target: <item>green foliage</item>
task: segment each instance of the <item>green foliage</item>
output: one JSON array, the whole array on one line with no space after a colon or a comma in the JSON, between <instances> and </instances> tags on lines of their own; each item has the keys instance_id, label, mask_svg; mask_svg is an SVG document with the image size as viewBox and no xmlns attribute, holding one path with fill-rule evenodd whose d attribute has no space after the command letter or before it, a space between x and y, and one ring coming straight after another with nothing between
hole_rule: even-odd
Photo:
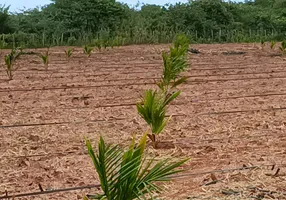
<instances>
[{"instance_id":1,"label":"green foliage","mask_svg":"<svg viewBox=\"0 0 286 200\"><path fill-rule=\"evenodd\" d=\"M274 50L276 43L275 41L272 41L270 46L272 50L273 48Z\"/></svg>"},{"instance_id":2,"label":"green foliage","mask_svg":"<svg viewBox=\"0 0 286 200\"><path fill-rule=\"evenodd\" d=\"M265 45L265 41L263 40L261 40L261 48L264 49Z\"/></svg>"},{"instance_id":3,"label":"green foliage","mask_svg":"<svg viewBox=\"0 0 286 200\"><path fill-rule=\"evenodd\" d=\"M49 65L49 48L44 54L40 53L39 56L41 59L44 65L45 70L47 70Z\"/></svg>"},{"instance_id":4,"label":"green foliage","mask_svg":"<svg viewBox=\"0 0 286 200\"><path fill-rule=\"evenodd\" d=\"M178 35L177 35L173 43L174 43L174 48L178 49L180 48L186 51L184 52L186 53L189 47L190 40L189 40L185 34L180 34Z\"/></svg>"},{"instance_id":5,"label":"green foliage","mask_svg":"<svg viewBox=\"0 0 286 200\"><path fill-rule=\"evenodd\" d=\"M84 54L88 55L88 57L90 57L92 53L93 49L93 48L86 45L84 47Z\"/></svg>"},{"instance_id":6,"label":"green foliage","mask_svg":"<svg viewBox=\"0 0 286 200\"><path fill-rule=\"evenodd\" d=\"M107 145L102 137L99 139L97 155L95 154L90 141L87 140L86 143L90 157L91 157L96 170L99 176L101 188L103 193L95 195L89 195L88 199L127 200L152 198L155 194L161 191L160 185L159 187L155 182L170 181L170 176L183 171L176 169L187 161L188 159L173 162L171 159L166 159L156 162L152 159L148 162L144 157L144 151L146 146L147 134L144 134L139 143L136 146L134 137L128 149L124 151L117 146Z\"/></svg>"},{"instance_id":7,"label":"green foliage","mask_svg":"<svg viewBox=\"0 0 286 200\"><path fill-rule=\"evenodd\" d=\"M97 39L98 40L94 40L94 44L96 48L100 51L101 51L103 44L102 45L103 42L101 40Z\"/></svg>"},{"instance_id":8,"label":"green foliage","mask_svg":"<svg viewBox=\"0 0 286 200\"><path fill-rule=\"evenodd\" d=\"M189 45L189 41L185 35L181 34L176 37L174 43L174 47L170 47L170 53L164 53L162 54L164 65L162 80L157 84L161 90L157 91L147 90L141 102L137 104L137 110L141 117L145 120L147 124L151 127L152 133L147 136L152 140L154 148L156 145L156 135L160 134L163 130L167 124L166 115L167 105L169 104L180 95L180 91L174 91L176 87L184 82L188 78L184 77L179 77L179 74L187 69L188 65L186 56Z\"/></svg>"},{"instance_id":9,"label":"green foliage","mask_svg":"<svg viewBox=\"0 0 286 200\"><path fill-rule=\"evenodd\" d=\"M284 40L283 42L282 40L281 46L279 48L282 54L282 55L286 54L286 40Z\"/></svg>"},{"instance_id":10,"label":"green foliage","mask_svg":"<svg viewBox=\"0 0 286 200\"><path fill-rule=\"evenodd\" d=\"M9 6L7 8L5 5L1 5L0 3L0 34L3 34L8 33L12 31L12 28L10 23Z\"/></svg>"},{"instance_id":11,"label":"green foliage","mask_svg":"<svg viewBox=\"0 0 286 200\"><path fill-rule=\"evenodd\" d=\"M183 3L162 6L145 4L139 9L130 8L125 4L114 1L90 0L55 0L50 4L41 8L37 8L23 11L19 13L9 13L7 6L0 9L0 33L7 33L4 38L0 38L0 48L14 48L22 44L28 47L40 47L66 45L78 45L91 44L94 39L101 41L101 47L114 46L126 44L170 43L174 37L179 33L184 33L194 42L201 43L224 42L259 42L262 40L276 41L284 39L286 29L285 0L261 0L263 3L256 1L252 3L248 1L244 3L236 1L206 0L201 1L194 0Z\"/></svg>"},{"instance_id":12,"label":"green foliage","mask_svg":"<svg viewBox=\"0 0 286 200\"><path fill-rule=\"evenodd\" d=\"M18 68L19 67L15 67L15 63L18 58L19 58L21 54L22 56L22 52L20 52L16 49L12 49L10 53L4 57L4 59L5 63L4 68L9 79L10 80L14 79L13 78L14 73Z\"/></svg>"},{"instance_id":13,"label":"green foliage","mask_svg":"<svg viewBox=\"0 0 286 200\"><path fill-rule=\"evenodd\" d=\"M174 47L170 47L170 53L163 52L162 56L164 65L163 74L161 82L158 83L159 88L167 93L170 88L174 88L182 83L186 80L186 77L179 78L179 74L184 71L188 68L188 64L187 62L186 55L189 45L189 40L183 35L179 35L174 42Z\"/></svg>"},{"instance_id":14,"label":"green foliage","mask_svg":"<svg viewBox=\"0 0 286 200\"><path fill-rule=\"evenodd\" d=\"M152 133L155 134L159 134L164 128L167 122L167 120L165 120L165 115L166 111L164 101L164 96L156 91L153 92L152 90L147 90L143 99L142 98L142 102L137 104L137 108L139 113L144 120L151 126Z\"/></svg>"},{"instance_id":15,"label":"green foliage","mask_svg":"<svg viewBox=\"0 0 286 200\"><path fill-rule=\"evenodd\" d=\"M72 56L73 52L73 49L69 48L70 49L65 50L65 54L67 59L68 59Z\"/></svg>"},{"instance_id":16,"label":"green foliage","mask_svg":"<svg viewBox=\"0 0 286 200\"><path fill-rule=\"evenodd\" d=\"M180 92L180 91L175 92L167 96L160 91L159 92L157 91L147 90L145 94L140 103L137 103L137 109L140 116L145 120L147 124L151 127L152 132L153 133L148 135L149 137L152 141L154 146L156 146L156 142L155 135L157 135L161 133L165 127L169 119L166 120L166 113L167 105L172 101L179 96Z\"/></svg>"}]
</instances>

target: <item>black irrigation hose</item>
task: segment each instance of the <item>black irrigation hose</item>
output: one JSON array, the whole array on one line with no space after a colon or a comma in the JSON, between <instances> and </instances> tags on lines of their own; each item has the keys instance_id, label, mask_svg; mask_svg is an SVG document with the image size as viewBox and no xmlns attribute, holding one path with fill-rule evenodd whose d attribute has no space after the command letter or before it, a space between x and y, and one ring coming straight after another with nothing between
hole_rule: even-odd
<instances>
[{"instance_id":1,"label":"black irrigation hose","mask_svg":"<svg viewBox=\"0 0 286 200\"><path fill-rule=\"evenodd\" d=\"M239 96L227 97L218 98L214 98L199 100L193 100L189 102L185 103L185 102L176 103L172 103L172 105L185 105L189 103L209 102L210 101L230 100L235 99L249 98L260 97L279 96L286 96L286 93L270 93L268 94L263 94ZM83 106L79 107L80 106L74 107L75 106L67 107L61 107L51 108L54 110L72 110L76 109L78 110L103 108L122 107L134 106L138 103L122 103L120 104L117 103L113 104L109 104L97 106L93 106L91 107L87 106ZM44 108L33 109L29 108L29 111L38 111L43 109ZM130 100L139 99L136 97L134 98L127 98L126 100ZM23 108L25 109L15 109L18 111L24 111L28 109ZM107 99L105 100L114 100L113 98L111 99ZM184 96L187 97L192 97L190 96ZM125 100L126 99L119 99L121 100ZM104 101L105 99L103 99L101 100Z\"/></svg>"},{"instance_id":2,"label":"black irrigation hose","mask_svg":"<svg viewBox=\"0 0 286 200\"><path fill-rule=\"evenodd\" d=\"M267 93L263 94L253 94L241 96L222 97L220 98L212 98L200 100L191 100L190 103L208 102L211 101L229 100L236 99L250 98L261 97L281 96L286 96L286 93ZM75 106L67 107L59 107L53 108L51 109L57 110L76 109L80 110L81 109L93 109L111 107L119 107L134 106L137 104L135 103L124 103L118 104L114 103L116 104L109 104L97 106L87 107L89 106L79 107L80 106L74 107ZM138 100L140 98L136 97L130 97L132 98L120 99L120 101L125 100L134 100L134 99ZM102 101L115 100L114 98L107 98L105 99L101 99ZM171 105L185 105L185 103L174 103ZM42 110L44 108L37 109L33 109L29 108L29 110L38 111L38 110ZM25 109L17 109L17 111L24 111L28 109L23 108ZM194 97L188 95L184 97Z\"/></svg>"},{"instance_id":3,"label":"black irrigation hose","mask_svg":"<svg viewBox=\"0 0 286 200\"><path fill-rule=\"evenodd\" d=\"M115 119L103 120L105 119L86 121L82 121L58 122L39 123L23 124L19 124L5 125L1 125L0 128L12 128L25 127L44 126L48 126L66 124L76 124L87 123L106 122L111 121L116 120L114 121L122 120L126 120L126 118L113 118ZM175 114L171 116L173 117L193 117L204 116L219 115L223 115L230 114L254 112L269 111L276 111L280 110L282 111L286 110L286 107L282 107L278 108L261 109L245 110L241 110L227 111L219 112L201 113L196 115L192 114L188 115L189 114ZM166 117L169 117L171 115L166 115Z\"/></svg>"},{"instance_id":4,"label":"black irrigation hose","mask_svg":"<svg viewBox=\"0 0 286 200\"><path fill-rule=\"evenodd\" d=\"M38 91L57 90L77 89L92 88L111 87L116 87L145 85L155 85L155 82L146 82L142 83L136 83L120 84L116 84L96 85L86 86L82 85L78 86L62 87L48 87L38 88L24 89L26 88L20 89L12 89L0 90L0 93L9 92L17 92ZM278 77L257 77L249 78L229 79L220 79L208 80L200 79L202 80L186 81L187 86L188 85L194 85L204 83L202 84L213 82L223 82L232 81L251 80L263 80L268 79L266 80L273 79L286 79L286 76L282 76Z\"/></svg>"},{"instance_id":5,"label":"black irrigation hose","mask_svg":"<svg viewBox=\"0 0 286 200\"><path fill-rule=\"evenodd\" d=\"M239 171L256 169L260 169L264 167L272 167L273 170L275 166L282 167L282 166L285 167L285 165L266 164L264 165L250 166L246 167L248 166L238 168L234 168L218 170L207 171L203 172L193 173L188 173L177 175L170 176L171 179L183 178L193 176L208 174L217 173L223 173L235 171ZM35 192L27 193L23 193L12 195L7 195L0 197L0 199L5 199L21 197L36 196L47 194L59 193L62 192L79 190L96 188L98 189L100 188L100 184L96 184L98 185L93 185L77 187L66 188L50 190L46 191Z\"/></svg>"},{"instance_id":6,"label":"black irrigation hose","mask_svg":"<svg viewBox=\"0 0 286 200\"><path fill-rule=\"evenodd\" d=\"M19 92L36 91L59 90L76 89L94 88L109 87L122 87L126 86L143 85L154 85L155 83L153 82L151 83L143 83L121 84L122 85L114 84L99 85L83 86L85 85L79 86L61 87L45 87L41 88L21 89L2 90L0 90L0 93L7 92Z\"/></svg>"},{"instance_id":7,"label":"black irrigation hose","mask_svg":"<svg viewBox=\"0 0 286 200\"><path fill-rule=\"evenodd\" d=\"M10 128L27 127L44 126L62 125L73 124L91 123L104 122L117 121L126 120L126 118L112 118L107 120L103 119L96 120L82 121L78 121L60 122L53 122L39 123L21 124L5 125L1 125L0 128Z\"/></svg>"},{"instance_id":8,"label":"black irrigation hose","mask_svg":"<svg viewBox=\"0 0 286 200\"><path fill-rule=\"evenodd\" d=\"M189 78L193 78L206 77L204 78L213 77L232 76L252 75L263 75L270 74L285 73L286 71L284 70L277 70L279 71L263 72L254 72L256 73L251 72L243 73L236 73L220 74L216 75L212 74L208 75L209 74L188 75L187 77ZM115 79L99 80L95 80L91 82L97 82L99 83L109 81L118 81L135 80L133 81L140 80L153 80L160 79L160 77L138 77L134 78L119 78ZM92 77L109 76L112 74L105 72L104 72L100 74L88 74L90 72L80 72L78 73L83 73L87 75L84 75L85 78ZM72 75L70 74L66 76L52 76L53 74L54 73L48 75L52 77L48 77L48 79L53 79L68 78L72 78L81 77L77 75ZM147 72L142 72L123 73L122 72L115 74L118 76L126 74L128 75L137 74L142 74ZM42 77L36 77L39 79L44 78ZM71 73L69 72L62 72L65 73ZM154 73L156 73L155 70ZM30 77L33 78L35 77Z\"/></svg>"},{"instance_id":9,"label":"black irrigation hose","mask_svg":"<svg viewBox=\"0 0 286 200\"><path fill-rule=\"evenodd\" d=\"M37 192L25 193L18 194L12 195L8 195L0 197L0 199L6 199L22 197L35 196L47 194L57 193L71 191L87 189L98 188L100 188L100 185L98 184L96 185L83 186L77 187L65 188L59 189L49 190Z\"/></svg>"},{"instance_id":10,"label":"black irrigation hose","mask_svg":"<svg viewBox=\"0 0 286 200\"><path fill-rule=\"evenodd\" d=\"M0 156L1 159L6 158L6 159L8 158L12 160L16 159L27 158L46 157L51 158L60 157L64 157L69 155L73 155L73 156L77 155L79 156L84 155L88 155L88 152L86 151L67 151L69 152L59 153L53 153L36 154L28 155L10 156ZM206 142L210 143L212 141L231 140L237 141L242 139L243 138L248 138L246 139L252 138L271 137L273 136L269 134L265 134L263 135L247 136L238 138L236 139L235 137L219 138L208 139L202 140L198 140L201 142ZM176 142L173 144L185 144L182 142ZM75 145L71 147L82 147L85 145L81 146ZM286 136L282 134L281 138L286 137ZM263 147L255 147L256 149L261 148L265 148ZM192 144L191 142L190 144Z\"/></svg>"},{"instance_id":11,"label":"black irrigation hose","mask_svg":"<svg viewBox=\"0 0 286 200\"><path fill-rule=\"evenodd\" d=\"M193 68L193 66L199 65L203 65L198 63L197 63L195 64L189 64L192 66L192 70L202 70L200 71L209 70L223 70L234 69L238 70L245 69L254 69L259 67L261 65L257 64L250 64L232 63L221 63L230 65L237 64L239 64L235 66L257 66L255 67L228 67L210 68ZM53 71L51 72L55 74L58 73L87 73L91 71L85 72L72 72L68 70L62 71L58 71L63 69L57 69L57 71L49 70L45 71L41 70L37 70L31 69L32 70L27 69L21 70L22 69L16 71L21 71L26 72L24 71L30 72L35 71L42 72L46 73L45 72ZM135 63L133 66L125 67L122 69L129 68L141 68L139 69L146 68L154 68L153 66L149 67L144 65L160 65L163 63L161 62L159 63L142 63ZM126 65L131 65L128 63L124 64L122 63L120 64L108 64L111 65L119 66L121 65L125 66ZM117 69L114 67L103 67L106 69ZM283 63L267 63L270 64L276 65L279 64L286 64L282 62ZM5 72L4 70L0 70L0 72ZM206 63L208 64L203 64L206 65L210 65L210 63ZM116 70L119 71L124 71L122 70ZM126 73L129 74L133 74L131 73ZM220 62L219 66L221 64ZM118 68L121 69L123 68ZM212 62L211 64L213 64ZM159 66L155 66L157 67Z\"/></svg>"}]
</instances>

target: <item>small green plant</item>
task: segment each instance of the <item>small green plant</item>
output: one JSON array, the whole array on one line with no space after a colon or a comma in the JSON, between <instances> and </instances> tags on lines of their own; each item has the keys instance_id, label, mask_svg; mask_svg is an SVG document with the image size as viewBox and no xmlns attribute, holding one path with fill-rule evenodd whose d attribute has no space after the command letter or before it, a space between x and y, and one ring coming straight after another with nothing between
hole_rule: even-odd
<instances>
[{"instance_id":1,"label":"small green plant","mask_svg":"<svg viewBox=\"0 0 286 200\"><path fill-rule=\"evenodd\" d=\"M96 47L100 52L101 50L103 45L101 40L98 39L94 41L94 43Z\"/></svg>"},{"instance_id":2,"label":"small green plant","mask_svg":"<svg viewBox=\"0 0 286 200\"><path fill-rule=\"evenodd\" d=\"M69 48L70 49L65 50L65 54L67 59L68 59L72 56L73 52L73 49Z\"/></svg>"},{"instance_id":3,"label":"small green plant","mask_svg":"<svg viewBox=\"0 0 286 200\"><path fill-rule=\"evenodd\" d=\"M176 88L176 87L186 81L187 77L179 77L180 73L184 71L188 68L187 57L187 53L189 46L189 40L183 35L178 35L175 40L174 43L174 47L170 47L170 53L163 52L162 54L163 62L163 71L162 80L157 84L161 90L165 92L166 96L172 89Z\"/></svg>"},{"instance_id":4,"label":"small green plant","mask_svg":"<svg viewBox=\"0 0 286 200\"><path fill-rule=\"evenodd\" d=\"M281 46L279 48L282 54L282 55L286 54L286 40L284 40L283 42L282 40Z\"/></svg>"},{"instance_id":5,"label":"small green plant","mask_svg":"<svg viewBox=\"0 0 286 200\"><path fill-rule=\"evenodd\" d=\"M21 54L22 54L26 53L24 51L24 47L23 46L19 46L18 48L17 46L17 50L19 50Z\"/></svg>"},{"instance_id":6,"label":"small green plant","mask_svg":"<svg viewBox=\"0 0 286 200\"><path fill-rule=\"evenodd\" d=\"M110 44L109 45L110 42L108 40L104 40L103 42L103 46L105 50Z\"/></svg>"},{"instance_id":7,"label":"small green plant","mask_svg":"<svg viewBox=\"0 0 286 200\"><path fill-rule=\"evenodd\" d=\"M118 36L114 38L112 43L113 43L114 46L119 47L123 44L123 38L122 38Z\"/></svg>"},{"instance_id":8,"label":"small green plant","mask_svg":"<svg viewBox=\"0 0 286 200\"><path fill-rule=\"evenodd\" d=\"M261 48L264 49L265 45L265 41L263 40L261 40Z\"/></svg>"},{"instance_id":9,"label":"small green plant","mask_svg":"<svg viewBox=\"0 0 286 200\"><path fill-rule=\"evenodd\" d=\"M117 200L150 199L163 189L155 183L159 182L171 180L170 176L183 171L184 170L177 169L190 159L183 159L178 161L174 161L170 159L166 159L156 162L152 159L148 162L144 156L145 147L146 147L147 134L144 134L139 143L136 146L134 136L129 148L125 151L117 146L107 145L102 137L99 139L97 155L94 151L90 141L86 140L86 144L90 157L91 157L96 170L99 176L102 194L93 195L89 195L84 199Z\"/></svg>"},{"instance_id":10,"label":"small green plant","mask_svg":"<svg viewBox=\"0 0 286 200\"><path fill-rule=\"evenodd\" d=\"M5 63L4 68L9 79L10 80L14 79L13 78L14 73L18 68L19 67L15 67L15 63L18 58L19 58L21 54L22 56L22 53L16 49L12 49L10 53L4 57L4 59Z\"/></svg>"},{"instance_id":11,"label":"small green plant","mask_svg":"<svg viewBox=\"0 0 286 200\"><path fill-rule=\"evenodd\" d=\"M160 90L159 91L155 90L155 91L147 90L141 102L137 104L137 110L139 114L146 122L150 126L152 133L147 135L151 140L155 149L157 147L156 136L160 134L163 130L167 123L170 118L166 120L166 112L168 104L178 97L180 95L180 91L176 91L176 87L184 82L188 77L179 77L179 74L184 71L188 68L187 57L186 57L189 45L188 39L183 35L178 35L174 42L174 46L170 48L170 52L168 53L164 52L162 55L164 66L162 77L161 81L157 84Z\"/></svg>"},{"instance_id":12,"label":"small green plant","mask_svg":"<svg viewBox=\"0 0 286 200\"><path fill-rule=\"evenodd\" d=\"M170 118L166 119L166 113L167 105L172 101L179 96L180 92L180 91L175 92L172 94L166 97L162 91L157 91L147 90L144 97L141 102L137 104L137 109L139 114L146 122L150 127L152 132L151 134L148 134L148 136L151 140L153 144L154 148L156 148L156 135L158 135L162 132Z\"/></svg>"},{"instance_id":13,"label":"small green plant","mask_svg":"<svg viewBox=\"0 0 286 200\"><path fill-rule=\"evenodd\" d=\"M88 57L90 57L92 53L93 49L93 48L86 45L84 47L84 54L88 55Z\"/></svg>"},{"instance_id":14,"label":"small green plant","mask_svg":"<svg viewBox=\"0 0 286 200\"><path fill-rule=\"evenodd\" d=\"M49 62L49 54L50 56L49 52L49 48L44 54L40 53L39 56L41 59L44 65L45 70L48 70Z\"/></svg>"},{"instance_id":15,"label":"small green plant","mask_svg":"<svg viewBox=\"0 0 286 200\"><path fill-rule=\"evenodd\" d=\"M270 46L272 50L273 48L274 50L276 43L275 41L272 41Z\"/></svg>"}]
</instances>

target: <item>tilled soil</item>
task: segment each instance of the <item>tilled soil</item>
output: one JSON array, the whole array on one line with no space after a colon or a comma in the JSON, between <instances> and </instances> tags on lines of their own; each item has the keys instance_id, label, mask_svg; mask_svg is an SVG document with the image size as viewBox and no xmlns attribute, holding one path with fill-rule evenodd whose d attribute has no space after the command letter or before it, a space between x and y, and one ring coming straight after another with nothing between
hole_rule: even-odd
<instances>
[{"instance_id":1,"label":"tilled soil","mask_svg":"<svg viewBox=\"0 0 286 200\"><path fill-rule=\"evenodd\" d=\"M125 147L135 132L139 138L147 128L146 124L138 115L135 106L146 89L155 88L155 82L159 79L162 72L162 62L160 52L168 49L168 45L141 45L116 48L93 53L90 59L77 47L70 61L65 58L64 47L51 49L49 69L45 70L38 57L31 55L23 56L18 62L19 70L15 72L14 80L8 82L3 67L0 72L0 142L0 194L5 196L5 189L10 195L14 194L39 191L38 183L46 190L97 184L97 176L84 146L84 137L90 138L95 144L101 134L106 140ZM286 198L285 158L286 154L286 102L283 101L286 95L286 78L285 59L279 55L278 49L272 50L268 47L263 50L256 44L210 44L192 46L203 53L189 55L190 69L183 74L189 77L188 81L180 87L182 94L170 107L168 113L173 116L165 131L158 138L161 142L160 148L155 150L149 144L147 154L161 158L172 157L190 157L191 161L184 165L184 176L176 177L174 181L163 186L167 189L161 196L165 199L215 199ZM98 192L90 189L24 198L18 199L81 199L84 194ZM1 60L8 50L1 50ZM233 52L246 52L243 54L237 54ZM241 170L224 170L237 168Z\"/></svg>"}]
</instances>

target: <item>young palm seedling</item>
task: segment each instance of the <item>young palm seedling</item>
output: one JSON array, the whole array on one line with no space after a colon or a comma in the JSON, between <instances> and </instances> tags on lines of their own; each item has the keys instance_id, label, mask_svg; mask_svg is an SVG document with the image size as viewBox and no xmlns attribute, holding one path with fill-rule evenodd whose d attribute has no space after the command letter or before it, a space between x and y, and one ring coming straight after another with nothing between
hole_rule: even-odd
<instances>
[{"instance_id":1,"label":"young palm seedling","mask_svg":"<svg viewBox=\"0 0 286 200\"><path fill-rule=\"evenodd\" d=\"M72 55L73 53L73 49L69 48L70 49L65 50L65 54L68 61L69 59Z\"/></svg>"},{"instance_id":2,"label":"young palm seedling","mask_svg":"<svg viewBox=\"0 0 286 200\"><path fill-rule=\"evenodd\" d=\"M169 119L165 119L168 104L178 97L180 95L180 91L176 91L176 87L184 82L188 78L184 77L179 77L179 74L187 69L188 65L186 56L189 45L187 38L183 35L179 35L174 42L174 47L170 47L170 53L164 53L162 54L164 66L163 72L162 79L158 84L160 91L155 90L155 91L150 90L146 91L145 95L140 103L137 104L137 110L140 115L146 122L150 126L152 133L148 135L152 142L154 147L156 148L156 136L162 132L167 123Z\"/></svg>"},{"instance_id":3,"label":"young palm seedling","mask_svg":"<svg viewBox=\"0 0 286 200\"><path fill-rule=\"evenodd\" d=\"M96 47L99 51L101 51L103 44L102 46L102 41L100 40L96 40L94 43Z\"/></svg>"},{"instance_id":4,"label":"young palm seedling","mask_svg":"<svg viewBox=\"0 0 286 200\"><path fill-rule=\"evenodd\" d=\"M264 49L265 45L265 41L263 40L261 40L261 45L262 51Z\"/></svg>"},{"instance_id":5,"label":"young palm seedling","mask_svg":"<svg viewBox=\"0 0 286 200\"><path fill-rule=\"evenodd\" d=\"M282 40L281 46L279 48L282 54L282 55L286 54L286 40L284 40L283 42Z\"/></svg>"},{"instance_id":6,"label":"young palm seedling","mask_svg":"<svg viewBox=\"0 0 286 200\"><path fill-rule=\"evenodd\" d=\"M160 134L162 132L170 118L166 119L166 115L167 105L177 97L179 96L180 92L180 91L175 92L166 97L164 93L161 91L157 91L147 90L141 102L137 104L137 109L139 114L146 122L150 127L152 133L147 135L151 140L154 148L156 148L156 136Z\"/></svg>"},{"instance_id":7,"label":"young palm seedling","mask_svg":"<svg viewBox=\"0 0 286 200\"><path fill-rule=\"evenodd\" d=\"M171 180L170 176L183 171L177 168L181 166L189 159L178 160L180 161L174 161L170 159L166 159L156 162L152 159L147 161L144 156L145 147L146 147L147 134L144 134L139 143L136 146L134 137L129 148L125 151L117 146L107 145L101 136L100 140L98 144L98 149L96 155L91 144L87 139L86 143L90 157L91 157L96 170L99 176L102 193L95 195L89 195L84 199L113 200L122 200L145 199L155 199L152 197L163 189L155 183L159 182Z\"/></svg>"},{"instance_id":8,"label":"young palm seedling","mask_svg":"<svg viewBox=\"0 0 286 200\"><path fill-rule=\"evenodd\" d=\"M272 41L270 46L272 50L273 48L274 50L276 43L275 41Z\"/></svg>"},{"instance_id":9,"label":"young palm seedling","mask_svg":"<svg viewBox=\"0 0 286 200\"><path fill-rule=\"evenodd\" d=\"M88 57L90 57L93 50L93 48L86 45L84 47L84 54L88 55Z\"/></svg>"},{"instance_id":10,"label":"young palm seedling","mask_svg":"<svg viewBox=\"0 0 286 200\"><path fill-rule=\"evenodd\" d=\"M108 40L104 40L103 43L104 50L105 48L106 50L109 45L109 41Z\"/></svg>"},{"instance_id":11,"label":"young palm seedling","mask_svg":"<svg viewBox=\"0 0 286 200\"><path fill-rule=\"evenodd\" d=\"M12 49L10 53L4 57L4 59L5 63L4 68L9 79L10 80L14 79L13 78L14 73L18 68L19 67L15 67L15 63L18 58L19 58L22 53L14 49Z\"/></svg>"},{"instance_id":12,"label":"young palm seedling","mask_svg":"<svg viewBox=\"0 0 286 200\"><path fill-rule=\"evenodd\" d=\"M44 54L40 53L39 56L41 58L44 65L45 70L47 70L49 65L49 48Z\"/></svg>"}]
</instances>

